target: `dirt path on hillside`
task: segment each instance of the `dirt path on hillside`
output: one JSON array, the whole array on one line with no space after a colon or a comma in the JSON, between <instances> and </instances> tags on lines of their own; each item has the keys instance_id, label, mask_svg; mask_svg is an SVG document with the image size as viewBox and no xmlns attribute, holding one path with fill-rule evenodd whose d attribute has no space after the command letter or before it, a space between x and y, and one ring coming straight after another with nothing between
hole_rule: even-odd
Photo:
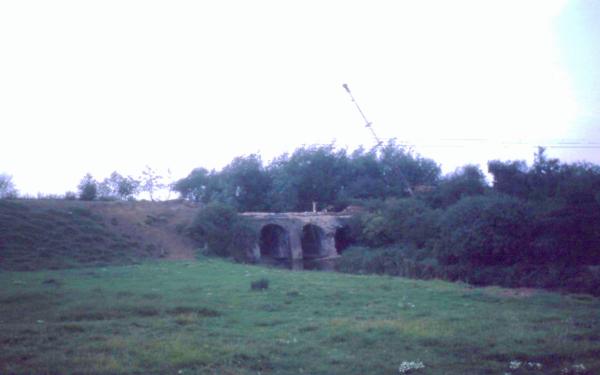
<instances>
[{"instance_id":1,"label":"dirt path on hillside","mask_svg":"<svg viewBox=\"0 0 600 375\"><path fill-rule=\"evenodd\" d=\"M167 259L194 259L195 244L182 232L184 228L190 224L198 210L198 206L189 202L179 201L153 202L139 201L132 202L91 202L90 209L104 217L107 225L126 237L140 243L143 248L159 257Z\"/></svg>"}]
</instances>

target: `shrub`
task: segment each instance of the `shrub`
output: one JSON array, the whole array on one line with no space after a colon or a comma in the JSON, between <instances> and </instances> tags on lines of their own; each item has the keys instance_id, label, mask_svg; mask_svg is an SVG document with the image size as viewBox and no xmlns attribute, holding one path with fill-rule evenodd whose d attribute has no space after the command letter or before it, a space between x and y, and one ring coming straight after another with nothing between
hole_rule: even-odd
<instances>
[{"instance_id":1,"label":"shrub","mask_svg":"<svg viewBox=\"0 0 600 375\"><path fill-rule=\"evenodd\" d=\"M93 200L97 197L98 189L98 185L97 181L93 178L91 174L87 173L84 177L80 182L78 186L79 192L79 196L80 200L89 201Z\"/></svg>"},{"instance_id":2,"label":"shrub","mask_svg":"<svg viewBox=\"0 0 600 375\"><path fill-rule=\"evenodd\" d=\"M256 234L251 224L246 218L239 216L235 210L231 207L220 203L214 203L206 206L198 213L189 229L190 236L207 249L208 254L226 257L232 257L237 260L244 260L248 259L256 242Z\"/></svg>"},{"instance_id":3,"label":"shrub","mask_svg":"<svg viewBox=\"0 0 600 375\"><path fill-rule=\"evenodd\" d=\"M534 247L528 261L539 263L566 263L578 265L587 265L600 264L600 206L594 202L586 204L565 204L557 208L541 209L536 218Z\"/></svg>"},{"instance_id":4,"label":"shrub","mask_svg":"<svg viewBox=\"0 0 600 375\"><path fill-rule=\"evenodd\" d=\"M412 198L407 199L393 199L386 201L384 206L374 213L363 215L363 226L362 239L365 244L372 246L382 246L397 243L408 243L416 246L420 248L424 247L429 241L435 237L438 231L437 229L439 213L429 208L423 201Z\"/></svg>"},{"instance_id":5,"label":"shrub","mask_svg":"<svg viewBox=\"0 0 600 375\"><path fill-rule=\"evenodd\" d=\"M516 198L502 195L491 195L465 198L449 208L445 213L440 223L440 236L435 248L438 260L444 264L468 264L485 266L498 265L511 265L516 263L529 253L531 247L533 216L532 209L524 202Z\"/></svg>"}]
</instances>

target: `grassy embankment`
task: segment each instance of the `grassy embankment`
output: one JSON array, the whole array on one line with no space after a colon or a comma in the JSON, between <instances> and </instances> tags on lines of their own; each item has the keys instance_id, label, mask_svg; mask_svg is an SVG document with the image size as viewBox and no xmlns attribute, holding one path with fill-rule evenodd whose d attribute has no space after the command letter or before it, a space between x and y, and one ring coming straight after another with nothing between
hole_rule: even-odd
<instances>
[{"instance_id":1,"label":"grassy embankment","mask_svg":"<svg viewBox=\"0 0 600 375\"><path fill-rule=\"evenodd\" d=\"M87 266L101 266L137 263L145 259L162 257L179 259L186 258L193 258L193 246L187 238L177 232L177 228L185 225L195 213L195 209L175 202L90 202L59 200L0 200L0 270L33 271L43 269L57 269Z\"/></svg>"},{"instance_id":2,"label":"grassy embankment","mask_svg":"<svg viewBox=\"0 0 600 375\"><path fill-rule=\"evenodd\" d=\"M399 374L398 368L404 361L422 361L425 368L413 371L418 374L558 374L566 368L572 373L600 374L600 299L580 295L562 295L541 291L523 291L495 288L476 289L463 284L384 277L312 272L296 272L230 263L212 258L196 261L154 262L137 265L26 272L0 272L0 373L189 374ZM266 291L252 291L250 283L265 277L271 282ZM510 370L510 361L521 361L519 369Z\"/></svg>"}]
</instances>

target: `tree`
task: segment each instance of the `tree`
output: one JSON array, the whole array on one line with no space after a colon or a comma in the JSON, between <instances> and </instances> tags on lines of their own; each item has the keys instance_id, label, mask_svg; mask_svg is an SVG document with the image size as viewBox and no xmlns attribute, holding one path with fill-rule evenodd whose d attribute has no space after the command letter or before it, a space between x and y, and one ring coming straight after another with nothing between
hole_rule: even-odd
<instances>
[{"instance_id":1,"label":"tree","mask_svg":"<svg viewBox=\"0 0 600 375\"><path fill-rule=\"evenodd\" d=\"M503 162L498 160L488 161L488 172L493 175L493 187L497 192L516 196L522 198L526 198L530 192L530 187L527 175L528 171L527 164L523 161L511 161Z\"/></svg>"},{"instance_id":2,"label":"tree","mask_svg":"<svg viewBox=\"0 0 600 375\"><path fill-rule=\"evenodd\" d=\"M230 164L225 167L221 173L225 186L225 197L226 203L230 203L240 211L263 211L267 209L268 205L268 193L271 188L271 179L263 166L262 161L259 155L253 154L246 157L236 157Z\"/></svg>"},{"instance_id":3,"label":"tree","mask_svg":"<svg viewBox=\"0 0 600 375\"><path fill-rule=\"evenodd\" d=\"M468 165L458 169L453 173L442 178L439 183L438 187L434 190L426 197L434 207L447 207L457 202L464 197L484 194L489 188L486 182L484 174L477 165Z\"/></svg>"},{"instance_id":4,"label":"tree","mask_svg":"<svg viewBox=\"0 0 600 375\"><path fill-rule=\"evenodd\" d=\"M122 200L131 199L134 195L138 193L140 182L137 180L130 176L125 177L114 171L109 177L104 179L98 186L98 195L103 198L117 198Z\"/></svg>"},{"instance_id":5,"label":"tree","mask_svg":"<svg viewBox=\"0 0 600 375\"><path fill-rule=\"evenodd\" d=\"M441 169L433 160L425 158L406 150L397 144L393 139L388 144L383 147L379 156L379 162L381 165L384 182L386 186L386 197L402 197L408 195L413 188L419 185L436 185L441 175Z\"/></svg>"},{"instance_id":6,"label":"tree","mask_svg":"<svg viewBox=\"0 0 600 375\"><path fill-rule=\"evenodd\" d=\"M2 173L0 176L0 199L13 198L17 198L18 192L14 185L12 181L12 176Z\"/></svg>"},{"instance_id":7,"label":"tree","mask_svg":"<svg viewBox=\"0 0 600 375\"><path fill-rule=\"evenodd\" d=\"M147 192L151 201L155 201L155 194L159 191L163 189L167 186L163 181L163 177L156 172L155 170L148 166L146 166L140 178L140 183L139 187L142 192Z\"/></svg>"},{"instance_id":8,"label":"tree","mask_svg":"<svg viewBox=\"0 0 600 375\"><path fill-rule=\"evenodd\" d=\"M280 202L279 211L283 208L300 211L307 211L312 209L312 202L316 202L322 207L334 204L344 186L344 175L348 168L348 160L345 150L336 150L333 144L323 146L313 146L296 149L290 157L284 155L274 162L269 169L273 179L273 185L274 201Z\"/></svg>"},{"instance_id":9,"label":"tree","mask_svg":"<svg viewBox=\"0 0 600 375\"><path fill-rule=\"evenodd\" d=\"M210 202L216 202L222 194L222 185L220 175L216 172L214 170L209 172L206 168L196 168L186 177L175 182L173 185L172 189L180 194L181 198L197 202L201 202L206 204Z\"/></svg>"},{"instance_id":10,"label":"tree","mask_svg":"<svg viewBox=\"0 0 600 375\"><path fill-rule=\"evenodd\" d=\"M92 175L88 173L83 177L78 186L79 194L79 200L91 201L97 198L98 190L98 182L94 179Z\"/></svg>"},{"instance_id":11,"label":"tree","mask_svg":"<svg viewBox=\"0 0 600 375\"><path fill-rule=\"evenodd\" d=\"M383 177L383 171L382 166L378 159L376 148L366 151L361 147L353 152L349 158L349 169L344 178L344 184L340 192L340 199L368 199L372 198L385 199L387 190Z\"/></svg>"}]
</instances>

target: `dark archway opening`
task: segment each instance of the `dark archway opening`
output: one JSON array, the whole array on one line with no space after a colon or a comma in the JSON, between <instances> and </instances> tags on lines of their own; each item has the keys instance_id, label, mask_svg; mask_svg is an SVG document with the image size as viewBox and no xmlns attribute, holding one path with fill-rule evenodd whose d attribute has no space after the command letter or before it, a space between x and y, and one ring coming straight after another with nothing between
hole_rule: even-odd
<instances>
[{"instance_id":1,"label":"dark archway opening","mask_svg":"<svg viewBox=\"0 0 600 375\"><path fill-rule=\"evenodd\" d=\"M289 233L281 226L274 224L268 224L261 229L259 243L261 258L283 259L287 259L291 258L291 251Z\"/></svg>"},{"instance_id":2,"label":"dark archway opening","mask_svg":"<svg viewBox=\"0 0 600 375\"><path fill-rule=\"evenodd\" d=\"M323 246L322 241L325 235L323 229L315 225L311 224L307 224L302 228L301 244L304 258L317 258L325 256L323 253Z\"/></svg>"},{"instance_id":3,"label":"dark archway opening","mask_svg":"<svg viewBox=\"0 0 600 375\"><path fill-rule=\"evenodd\" d=\"M344 227L337 228L334 237L335 243L335 247L338 254L340 254L346 249L350 246L355 243L350 226L342 226Z\"/></svg>"}]
</instances>

